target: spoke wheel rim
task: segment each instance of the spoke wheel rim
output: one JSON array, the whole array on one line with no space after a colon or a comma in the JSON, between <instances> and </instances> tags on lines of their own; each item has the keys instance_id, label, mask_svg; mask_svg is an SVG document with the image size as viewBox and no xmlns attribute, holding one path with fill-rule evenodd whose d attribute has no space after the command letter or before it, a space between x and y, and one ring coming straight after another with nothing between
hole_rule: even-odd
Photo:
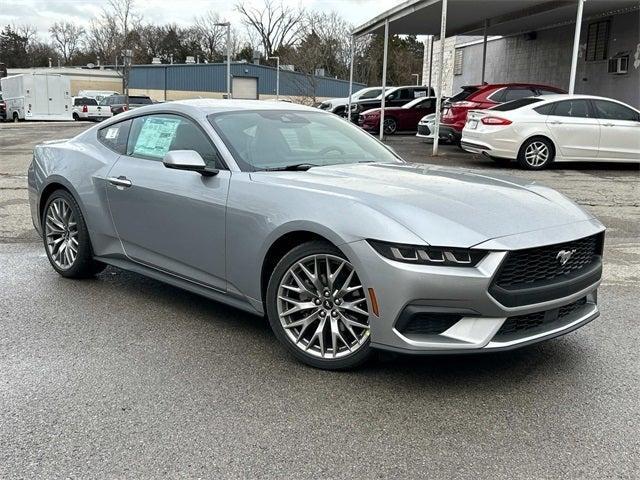
<instances>
[{"instance_id":1,"label":"spoke wheel rim","mask_svg":"<svg viewBox=\"0 0 640 480\"><path fill-rule=\"evenodd\" d=\"M77 223L75 215L71 207L67 201L61 198L57 198L49 204L45 217L45 235L47 250L51 259L58 268L66 270L72 267L76 260L78 253L79 244Z\"/></svg>"},{"instance_id":2,"label":"spoke wheel rim","mask_svg":"<svg viewBox=\"0 0 640 480\"><path fill-rule=\"evenodd\" d=\"M302 351L315 357L326 359L342 358L353 354L365 344L369 337L369 313L365 291L352 264L339 256L328 254L315 254L303 258L295 262L284 275L278 287L277 310L280 322L289 340Z\"/></svg>"},{"instance_id":3,"label":"spoke wheel rim","mask_svg":"<svg viewBox=\"0 0 640 480\"><path fill-rule=\"evenodd\" d=\"M384 133L389 134L391 134L395 132L396 128L396 124L395 120L391 119L385 119L384 124Z\"/></svg>"},{"instance_id":4,"label":"spoke wheel rim","mask_svg":"<svg viewBox=\"0 0 640 480\"><path fill-rule=\"evenodd\" d=\"M538 141L534 141L526 148L525 153L525 160L530 166L534 167L538 167L546 163L548 159L550 154L549 147L545 143Z\"/></svg>"}]
</instances>

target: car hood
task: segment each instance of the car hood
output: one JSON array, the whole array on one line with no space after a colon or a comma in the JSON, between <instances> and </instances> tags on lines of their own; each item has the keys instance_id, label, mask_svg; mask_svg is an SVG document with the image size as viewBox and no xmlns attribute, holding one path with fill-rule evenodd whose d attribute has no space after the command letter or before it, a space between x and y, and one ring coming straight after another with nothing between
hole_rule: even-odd
<instances>
[{"instance_id":1,"label":"car hood","mask_svg":"<svg viewBox=\"0 0 640 480\"><path fill-rule=\"evenodd\" d=\"M491 239L540 230L592 219L590 214L558 192L533 182L508 177L490 176L478 171L448 168L419 164L398 164L380 163L317 167L305 171L262 172L252 175L253 180L294 188L318 191L325 195L346 196L363 203L403 225L430 245L462 247L470 247ZM380 231L379 239L384 240L384 232Z\"/></svg>"}]
</instances>

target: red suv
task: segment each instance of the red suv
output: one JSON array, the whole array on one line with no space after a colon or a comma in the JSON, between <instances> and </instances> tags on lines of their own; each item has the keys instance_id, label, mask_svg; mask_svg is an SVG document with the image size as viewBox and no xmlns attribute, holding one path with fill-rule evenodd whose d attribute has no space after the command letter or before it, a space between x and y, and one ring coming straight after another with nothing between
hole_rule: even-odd
<instances>
[{"instance_id":1,"label":"red suv","mask_svg":"<svg viewBox=\"0 0 640 480\"><path fill-rule=\"evenodd\" d=\"M522 98L547 94L567 93L565 91L555 87L543 85L520 83L511 83L507 84L488 84L462 87L462 91L446 100L443 107L440 125L439 137L455 142L459 142L462 135L462 130L466 122L467 112L472 109L487 109L499 104Z\"/></svg>"}]
</instances>

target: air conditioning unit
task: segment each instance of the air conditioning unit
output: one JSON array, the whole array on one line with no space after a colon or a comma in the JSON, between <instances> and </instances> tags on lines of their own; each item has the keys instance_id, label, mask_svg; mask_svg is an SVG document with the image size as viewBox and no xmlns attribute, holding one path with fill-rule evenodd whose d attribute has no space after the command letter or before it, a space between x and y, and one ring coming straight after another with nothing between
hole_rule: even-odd
<instances>
[{"instance_id":1,"label":"air conditioning unit","mask_svg":"<svg viewBox=\"0 0 640 480\"><path fill-rule=\"evenodd\" d=\"M608 73L617 75L622 74L627 74L629 65L629 55L621 56L609 59L608 64Z\"/></svg>"}]
</instances>

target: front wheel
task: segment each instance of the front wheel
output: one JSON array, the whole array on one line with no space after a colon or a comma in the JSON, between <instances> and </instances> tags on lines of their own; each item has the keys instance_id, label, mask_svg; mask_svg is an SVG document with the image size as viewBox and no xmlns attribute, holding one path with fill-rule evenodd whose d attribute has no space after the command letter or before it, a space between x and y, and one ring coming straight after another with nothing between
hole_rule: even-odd
<instances>
[{"instance_id":1,"label":"front wheel","mask_svg":"<svg viewBox=\"0 0 640 480\"><path fill-rule=\"evenodd\" d=\"M555 155L555 150L553 145L548 139L541 137L535 137L525 141L525 142L520 149L518 156L518 164L523 168L533 170L538 170L546 168L553 162Z\"/></svg>"},{"instance_id":2,"label":"front wheel","mask_svg":"<svg viewBox=\"0 0 640 480\"><path fill-rule=\"evenodd\" d=\"M335 246L321 241L314 241L296 247L283 257L272 273L267 290L266 305L270 324L277 338L297 358L312 367L335 370L353 368L365 362L371 354L369 331L369 310L365 290L354 267Z\"/></svg>"},{"instance_id":3,"label":"front wheel","mask_svg":"<svg viewBox=\"0 0 640 480\"><path fill-rule=\"evenodd\" d=\"M385 118L384 123L384 134L389 135L390 135L394 134L397 130L397 123L395 119L393 118Z\"/></svg>"},{"instance_id":4,"label":"front wheel","mask_svg":"<svg viewBox=\"0 0 640 480\"><path fill-rule=\"evenodd\" d=\"M46 203L43 216L43 239L47 256L52 266L60 275L70 278L86 278L94 275L104 269L105 265L93 259L93 253L87 228L78 204L70 193L64 190L57 190L51 194Z\"/></svg>"}]
</instances>

